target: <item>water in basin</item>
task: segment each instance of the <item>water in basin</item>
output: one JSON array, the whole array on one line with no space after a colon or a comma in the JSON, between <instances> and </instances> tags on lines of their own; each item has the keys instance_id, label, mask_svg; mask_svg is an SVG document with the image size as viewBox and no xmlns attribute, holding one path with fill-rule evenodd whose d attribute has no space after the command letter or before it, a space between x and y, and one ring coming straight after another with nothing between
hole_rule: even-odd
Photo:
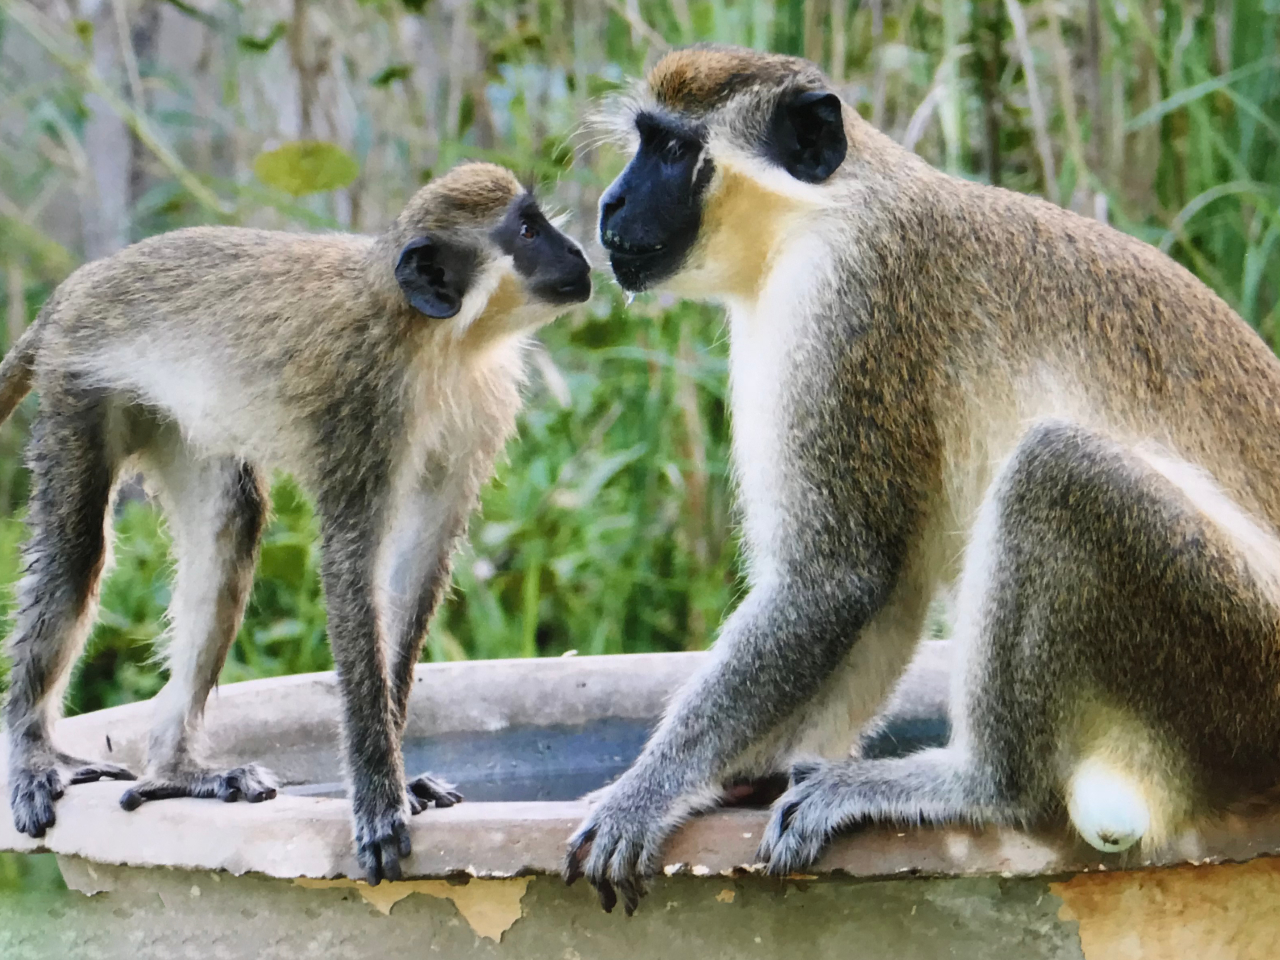
<instances>
[{"instance_id":1,"label":"water in basin","mask_svg":"<svg viewBox=\"0 0 1280 960\"><path fill-rule=\"evenodd\" d=\"M579 725L511 727L491 732L467 732L408 739L404 743L405 771L411 776L425 771L455 784L470 801L558 801L575 799L606 784L625 771L640 752L656 720L603 718ZM924 747L946 744L950 728L944 717L895 721L867 739L863 755L870 757L901 756ZM343 796L343 786L335 781L285 787L285 793L314 796Z\"/></svg>"}]
</instances>

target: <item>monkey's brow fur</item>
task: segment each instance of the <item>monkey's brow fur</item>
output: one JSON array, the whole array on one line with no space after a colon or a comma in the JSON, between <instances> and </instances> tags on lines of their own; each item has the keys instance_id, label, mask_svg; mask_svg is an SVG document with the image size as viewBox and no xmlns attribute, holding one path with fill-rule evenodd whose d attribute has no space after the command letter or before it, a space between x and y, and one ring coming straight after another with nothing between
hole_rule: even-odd
<instances>
[{"instance_id":1,"label":"monkey's brow fur","mask_svg":"<svg viewBox=\"0 0 1280 960\"><path fill-rule=\"evenodd\" d=\"M778 87L792 85L817 88L825 82L822 72L811 63L800 58L777 54L763 54L748 50L712 45L699 45L668 53L653 67L648 76L648 87L659 104L673 110L692 114L707 113L735 94L754 87Z\"/></svg>"},{"instance_id":2,"label":"monkey's brow fur","mask_svg":"<svg viewBox=\"0 0 1280 960\"><path fill-rule=\"evenodd\" d=\"M513 199L526 191L515 174L501 166L485 163L471 163L457 167L420 189L408 203L398 220L401 224L428 229L450 229L484 225L501 215Z\"/></svg>"}]
</instances>

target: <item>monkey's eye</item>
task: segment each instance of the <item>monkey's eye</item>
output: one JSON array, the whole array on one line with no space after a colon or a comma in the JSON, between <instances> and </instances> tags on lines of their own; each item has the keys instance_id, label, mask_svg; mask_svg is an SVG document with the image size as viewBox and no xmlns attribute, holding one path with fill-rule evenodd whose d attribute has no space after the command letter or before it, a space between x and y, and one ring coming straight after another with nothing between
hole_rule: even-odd
<instances>
[{"instance_id":1,"label":"monkey's eye","mask_svg":"<svg viewBox=\"0 0 1280 960\"><path fill-rule=\"evenodd\" d=\"M690 150L690 146L686 141L673 137L665 145L663 152L665 158L668 162L675 163L679 162L686 158Z\"/></svg>"},{"instance_id":2,"label":"monkey's eye","mask_svg":"<svg viewBox=\"0 0 1280 960\"><path fill-rule=\"evenodd\" d=\"M539 234L538 229L527 220L522 220L519 235L524 240L529 241L535 239Z\"/></svg>"}]
</instances>

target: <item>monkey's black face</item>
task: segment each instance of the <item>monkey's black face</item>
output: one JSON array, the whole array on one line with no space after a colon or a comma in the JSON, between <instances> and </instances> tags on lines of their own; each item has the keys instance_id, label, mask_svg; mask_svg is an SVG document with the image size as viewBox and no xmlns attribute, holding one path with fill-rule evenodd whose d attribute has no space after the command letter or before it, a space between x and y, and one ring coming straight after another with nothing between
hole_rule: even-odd
<instances>
[{"instance_id":1,"label":"monkey's black face","mask_svg":"<svg viewBox=\"0 0 1280 960\"><path fill-rule=\"evenodd\" d=\"M558 306L583 302L591 296L590 268L579 246L549 223L531 196L526 195L513 201L504 220L493 232L494 242L513 259L516 270L524 279L531 293L542 302Z\"/></svg>"},{"instance_id":2,"label":"monkey's black face","mask_svg":"<svg viewBox=\"0 0 1280 960\"><path fill-rule=\"evenodd\" d=\"M708 150L708 134L706 126L660 114L642 112L635 118L640 146L628 166L602 197L600 209L600 239L609 254L616 278L626 290L639 291L667 280L682 269L702 229L703 207L716 168ZM797 180L814 185L827 180L845 159L847 148L841 102L836 95L822 90L794 90L783 93L770 109L762 137L755 143L742 145L744 150L758 154Z\"/></svg>"},{"instance_id":3,"label":"monkey's black face","mask_svg":"<svg viewBox=\"0 0 1280 960\"><path fill-rule=\"evenodd\" d=\"M600 237L618 282L627 290L638 291L665 280L679 270L697 238L701 224L703 196L715 170L706 150L706 130L655 114L641 113L635 121L640 140L639 151L603 196L600 207Z\"/></svg>"},{"instance_id":4,"label":"monkey's black face","mask_svg":"<svg viewBox=\"0 0 1280 960\"><path fill-rule=\"evenodd\" d=\"M500 224L490 234L491 241L510 257L534 299L558 307L587 300L592 290L589 265L578 245L548 222L531 196L526 194L513 200ZM403 246L394 274L408 303L425 316L443 320L457 315L481 265L481 256L473 242L438 235L423 235Z\"/></svg>"}]
</instances>

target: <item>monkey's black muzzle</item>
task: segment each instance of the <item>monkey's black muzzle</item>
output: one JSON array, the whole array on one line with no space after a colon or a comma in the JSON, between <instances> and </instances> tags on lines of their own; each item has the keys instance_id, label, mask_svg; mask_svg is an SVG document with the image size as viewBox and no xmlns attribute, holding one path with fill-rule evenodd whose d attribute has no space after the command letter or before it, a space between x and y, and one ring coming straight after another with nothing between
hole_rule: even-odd
<instances>
[{"instance_id":1,"label":"monkey's black muzzle","mask_svg":"<svg viewBox=\"0 0 1280 960\"><path fill-rule=\"evenodd\" d=\"M637 119L641 146L629 164L601 198L599 227L601 243L610 254L610 262L618 282L627 290L638 291L656 285L679 271L700 233L702 196L712 176L713 162L705 155L704 132L677 124L667 118L642 113Z\"/></svg>"},{"instance_id":2,"label":"monkey's black muzzle","mask_svg":"<svg viewBox=\"0 0 1280 960\"><path fill-rule=\"evenodd\" d=\"M568 243L562 253L537 271L531 280L530 287L535 296L546 303L561 306L584 302L590 298L592 291L590 267L583 255L576 245Z\"/></svg>"}]
</instances>

